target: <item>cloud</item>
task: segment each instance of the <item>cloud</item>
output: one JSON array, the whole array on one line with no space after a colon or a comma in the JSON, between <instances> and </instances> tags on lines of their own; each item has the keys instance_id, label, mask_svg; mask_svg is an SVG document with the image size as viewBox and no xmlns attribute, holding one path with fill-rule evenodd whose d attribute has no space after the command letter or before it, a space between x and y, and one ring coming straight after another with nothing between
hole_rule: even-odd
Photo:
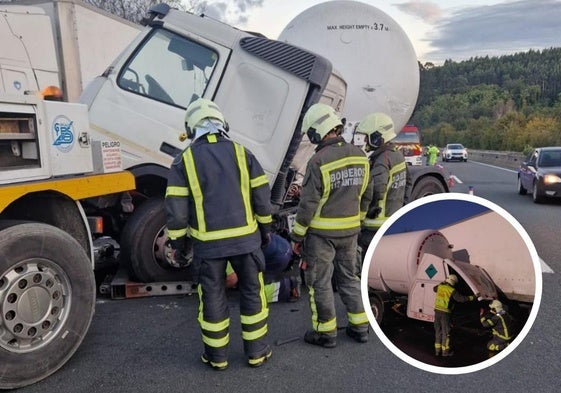
<instances>
[{"instance_id":1,"label":"cloud","mask_svg":"<svg viewBox=\"0 0 561 393\"><path fill-rule=\"evenodd\" d=\"M196 5L196 13L203 13L211 17L232 25L245 24L252 9L258 7L262 7L264 0L235 0L231 1L203 1Z\"/></svg>"},{"instance_id":2,"label":"cloud","mask_svg":"<svg viewBox=\"0 0 561 393\"><path fill-rule=\"evenodd\" d=\"M416 17L427 23L432 24L439 20L442 16L442 9L436 4L431 2L423 1L412 1L404 3L396 4L393 5L401 11Z\"/></svg>"},{"instance_id":3,"label":"cloud","mask_svg":"<svg viewBox=\"0 0 561 393\"><path fill-rule=\"evenodd\" d=\"M522 0L511 2L506 2L488 6L471 7L458 10L443 18L435 25L435 29L427 37L433 50L424 56L428 61L442 61L446 59L451 59L457 61L479 56L497 56L519 52L524 52L530 49L541 49L561 46L561 1L553 0Z\"/></svg>"}]
</instances>

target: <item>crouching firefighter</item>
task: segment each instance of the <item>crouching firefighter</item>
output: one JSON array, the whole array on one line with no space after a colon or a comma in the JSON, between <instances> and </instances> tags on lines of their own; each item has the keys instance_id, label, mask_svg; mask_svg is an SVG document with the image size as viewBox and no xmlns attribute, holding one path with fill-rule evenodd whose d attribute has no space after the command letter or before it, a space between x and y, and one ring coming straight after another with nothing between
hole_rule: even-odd
<instances>
[{"instance_id":1,"label":"crouching firefighter","mask_svg":"<svg viewBox=\"0 0 561 393\"><path fill-rule=\"evenodd\" d=\"M269 183L261 166L251 152L226 137L228 127L218 106L212 101L205 99L196 99L186 110L185 122L187 137L193 141L174 161L170 169L166 193L167 226L172 248L182 250L185 246L186 239L190 238L193 244L193 277L198 282L199 304L198 320L200 324L204 349L201 360L216 370L224 370L228 367L229 313L225 289L226 267L229 260L239 280L241 322L243 343L249 366L259 367L273 354L266 341L268 310L264 289L263 275L265 264L262 248L270 239L271 212Z\"/></svg>"},{"instance_id":2,"label":"crouching firefighter","mask_svg":"<svg viewBox=\"0 0 561 393\"><path fill-rule=\"evenodd\" d=\"M513 320L510 314L503 308L503 304L498 300L493 300L489 305L490 312L482 315L480 319L483 326L492 329L493 338L486 344L489 351L496 352L500 351L507 347L512 339L512 330Z\"/></svg>"}]
</instances>

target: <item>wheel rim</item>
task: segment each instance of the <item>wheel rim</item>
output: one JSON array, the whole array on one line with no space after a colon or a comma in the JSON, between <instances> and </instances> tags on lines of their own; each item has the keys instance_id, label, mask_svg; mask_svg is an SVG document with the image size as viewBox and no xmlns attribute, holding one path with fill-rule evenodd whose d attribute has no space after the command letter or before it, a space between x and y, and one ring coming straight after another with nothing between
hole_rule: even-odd
<instances>
[{"instance_id":1,"label":"wheel rim","mask_svg":"<svg viewBox=\"0 0 561 393\"><path fill-rule=\"evenodd\" d=\"M153 243L153 252L154 258L157 264L164 268L170 267L166 260L166 255L170 248L166 244L168 238L165 231L165 226L162 226L155 236Z\"/></svg>"},{"instance_id":2,"label":"wheel rim","mask_svg":"<svg viewBox=\"0 0 561 393\"><path fill-rule=\"evenodd\" d=\"M69 279L63 269L57 264L52 261L40 258L32 258L13 266L0 276L0 301L2 313L0 317L0 347L14 353L24 353L34 351L46 345L58 335L68 319L71 302L71 288Z\"/></svg>"}]
</instances>

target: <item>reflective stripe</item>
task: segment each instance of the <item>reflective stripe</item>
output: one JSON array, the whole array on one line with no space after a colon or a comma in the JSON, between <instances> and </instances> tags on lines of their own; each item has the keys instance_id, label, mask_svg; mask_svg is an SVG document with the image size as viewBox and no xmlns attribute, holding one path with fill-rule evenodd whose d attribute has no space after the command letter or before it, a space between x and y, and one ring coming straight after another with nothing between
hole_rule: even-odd
<instances>
[{"instance_id":1,"label":"reflective stripe","mask_svg":"<svg viewBox=\"0 0 561 393\"><path fill-rule=\"evenodd\" d=\"M319 322L318 319L317 306L316 306L314 294L315 294L313 287L308 287L309 291L310 303L312 315L312 325L315 331L322 333L323 332L331 332L336 330L337 326L336 317L334 317L330 320L325 322Z\"/></svg>"},{"instance_id":2,"label":"reflective stripe","mask_svg":"<svg viewBox=\"0 0 561 393\"><path fill-rule=\"evenodd\" d=\"M179 229L172 230L172 229L167 228L167 232L168 236L171 240L174 240L187 235L188 231L188 229L187 228Z\"/></svg>"},{"instance_id":3,"label":"reflective stripe","mask_svg":"<svg viewBox=\"0 0 561 393\"><path fill-rule=\"evenodd\" d=\"M260 176L252 179L250 181L251 188L256 188L263 185L268 184L268 180L265 174Z\"/></svg>"},{"instance_id":4,"label":"reflective stripe","mask_svg":"<svg viewBox=\"0 0 561 393\"><path fill-rule=\"evenodd\" d=\"M207 139L209 143L215 143L217 142L217 138L216 134L207 134Z\"/></svg>"},{"instance_id":5,"label":"reflective stripe","mask_svg":"<svg viewBox=\"0 0 561 393\"><path fill-rule=\"evenodd\" d=\"M242 332L242 336L243 340L249 341L256 340L263 337L263 336L267 334L268 330L267 325L264 326L254 331L247 331L243 330Z\"/></svg>"},{"instance_id":6,"label":"reflective stripe","mask_svg":"<svg viewBox=\"0 0 561 393\"><path fill-rule=\"evenodd\" d=\"M265 224L272 223L272 216L270 215L264 216L260 216L256 214L255 217L255 218L258 223Z\"/></svg>"},{"instance_id":7,"label":"reflective stripe","mask_svg":"<svg viewBox=\"0 0 561 393\"><path fill-rule=\"evenodd\" d=\"M193 194L197 219L197 230L193 227L189 228L189 233L192 237L202 241L210 241L243 236L251 234L258 230L258 226L254 217L250 199L249 184L250 184L244 147L235 143L234 145L240 176L240 189L245 210L246 221L247 225L243 226L212 231L207 231L203 203L203 197L199 182L191 149L190 147L184 152L183 157L190 188Z\"/></svg>"},{"instance_id":8,"label":"reflective stripe","mask_svg":"<svg viewBox=\"0 0 561 393\"><path fill-rule=\"evenodd\" d=\"M401 162L390 169L388 178L388 182L386 188L383 198L378 202L378 206L382 209L381 210L377 217L373 219L366 218L363 223L365 227L379 229L387 219L386 212L387 198L389 194L389 191L393 183L393 178L396 173L402 172L406 170L406 162Z\"/></svg>"},{"instance_id":9,"label":"reflective stripe","mask_svg":"<svg viewBox=\"0 0 561 393\"><path fill-rule=\"evenodd\" d=\"M169 186L166 188L166 192L165 197L173 196L176 197L185 197L189 195L189 192L187 187Z\"/></svg>"},{"instance_id":10,"label":"reflective stripe","mask_svg":"<svg viewBox=\"0 0 561 393\"><path fill-rule=\"evenodd\" d=\"M364 312L360 313L347 313L348 321L350 324L357 325L368 323L368 319L366 314L367 313Z\"/></svg>"},{"instance_id":11,"label":"reflective stripe","mask_svg":"<svg viewBox=\"0 0 561 393\"><path fill-rule=\"evenodd\" d=\"M316 216L311 222L310 225L311 228L332 230L337 229L350 229L355 228L360 226L360 215L356 215L351 217L333 218L328 218Z\"/></svg>"},{"instance_id":12,"label":"reflective stripe","mask_svg":"<svg viewBox=\"0 0 561 393\"><path fill-rule=\"evenodd\" d=\"M497 315L499 318L501 322L503 329L504 335L501 335L497 330L493 330L493 334L498 337L505 340L510 340L510 335L509 335L507 326L503 316L501 315Z\"/></svg>"},{"instance_id":13,"label":"reflective stripe","mask_svg":"<svg viewBox=\"0 0 561 393\"><path fill-rule=\"evenodd\" d=\"M297 222L297 221L294 222L293 231L294 233L299 236L305 236L307 231L308 227L305 227Z\"/></svg>"},{"instance_id":14,"label":"reflective stripe","mask_svg":"<svg viewBox=\"0 0 561 393\"><path fill-rule=\"evenodd\" d=\"M212 323L214 322L208 322L204 320L199 320L199 321L201 328L207 331L214 332L219 332L224 330L228 328L229 326L229 322L230 322L229 318L226 318L226 319L220 322Z\"/></svg>"},{"instance_id":15,"label":"reflective stripe","mask_svg":"<svg viewBox=\"0 0 561 393\"><path fill-rule=\"evenodd\" d=\"M250 316L244 315L240 315L241 323L244 324L248 325L253 324L260 322L264 320L268 317L269 313L269 311L267 307L260 312L256 314Z\"/></svg>"},{"instance_id":16,"label":"reflective stripe","mask_svg":"<svg viewBox=\"0 0 561 393\"><path fill-rule=\"evenodd\" d=\"M211 347L218 348L228 345L229 341L229 334L225 334L227 335L225 337L216 339L217 338L211 338L202 334L202 341L207 345Z\"/></svg>"}]
</instances>

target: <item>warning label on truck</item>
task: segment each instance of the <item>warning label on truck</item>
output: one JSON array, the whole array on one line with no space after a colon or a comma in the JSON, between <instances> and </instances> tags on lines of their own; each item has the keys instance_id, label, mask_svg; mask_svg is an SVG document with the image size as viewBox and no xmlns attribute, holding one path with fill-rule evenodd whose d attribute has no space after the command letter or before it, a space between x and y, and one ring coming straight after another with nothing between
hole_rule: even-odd
<instances>
[{"instance_id":1,"label":"warning label on truck","mask_svg":"<svg viewBox=\"0 0 561 393\"><path fill-rule=\"evenodd\" d=\"M101 154L103 166L103 172L107 173L110 172L116 172L122 170L122 157L120 143L119 141L101 141Z\"/></svg>"}]
</instances>

